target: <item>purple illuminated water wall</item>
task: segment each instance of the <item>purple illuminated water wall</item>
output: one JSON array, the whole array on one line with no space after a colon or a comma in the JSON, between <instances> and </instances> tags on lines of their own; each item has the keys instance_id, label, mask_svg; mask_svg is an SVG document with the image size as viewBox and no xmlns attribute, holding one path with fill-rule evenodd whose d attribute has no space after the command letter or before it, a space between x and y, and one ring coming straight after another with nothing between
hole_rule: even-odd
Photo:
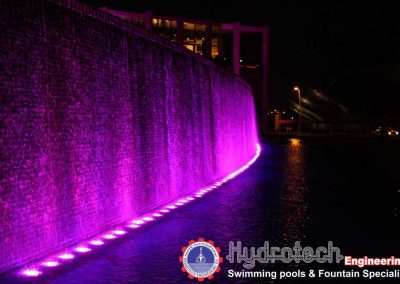
<instances>
[{"instance_id":1,"label":"purple illuminated water wall","mask_svg":"<svg viewBox=\"0 0 400 284\"><path fill-rule=\"evenodd\" d=\"M200 188L242 166L255 154L257 138L254 104L250 88L240 79L224 72L204 59L117 19L71 1L0 0L0 244L0 272L8 270L81 241L129 219Z\"/></svg>"}]
</instances>

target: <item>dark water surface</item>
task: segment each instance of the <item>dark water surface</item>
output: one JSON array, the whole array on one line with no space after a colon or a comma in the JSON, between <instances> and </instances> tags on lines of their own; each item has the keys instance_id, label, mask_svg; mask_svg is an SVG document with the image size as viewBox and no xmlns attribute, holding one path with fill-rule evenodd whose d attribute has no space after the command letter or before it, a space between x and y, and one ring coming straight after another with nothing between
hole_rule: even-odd
<instances>
[{"instance_id":1,"label":"dark water surface","mask_svg":"<svg viewBox=\"0 0 400 284\"><path fill-rule=\"evenodd\" d=\"M93 255L60 269L52 275L47 275L36 280L41 283L179 283L183 282L198 283L187 279L187 275L181 271L179 260L181 250L190 240L202 237L213 240L221 249L224 258L227 254L229 241L242 241L245 246L262 246L265 240L274 246L293 246L295 241L301 241L302 246L327 246L327 241L333 241L334 245L340 248L343 255L386 257L399 254L400 243L399 222L390 216L390 192L395 186L387 177L372 164L355 156L344 155L342 151L326 142L306 141L296 139L278 140L270 139L263 144L263 151L259 159L250 169L200 200L143 229L135 234L106 247ZM225 259L220 273L215 276L215 282L261 283L280 282L279 280L261 279L229 279L227 275L228 269L243 270L242 265L228 263ZM258 270L292 270L313 268L313 265L302 264L268 265L257 265ZM334 270L332 265L324 264L321 268ZM336 279L332 282L353 282L345 279L340 281Z\"/></svg>"}]
</instances>

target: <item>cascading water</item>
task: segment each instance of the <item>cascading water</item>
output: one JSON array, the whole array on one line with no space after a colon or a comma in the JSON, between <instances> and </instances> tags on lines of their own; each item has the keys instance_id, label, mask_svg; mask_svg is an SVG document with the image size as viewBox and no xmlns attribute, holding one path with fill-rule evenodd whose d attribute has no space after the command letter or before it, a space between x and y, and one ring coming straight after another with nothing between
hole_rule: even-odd
<instances>
[{"instance_id":1,"label":"cascading water","mask_svg":"<svg viewBox=\"0 0 400 284\"><path fill-rule=\"evenodd\" d=\"M198 189L242 166L256 153L257 134L253 99L250 88L240 79L229 74L203 59L165 41L115 20L116 24L98 11L71 1L0 0L0 273L54 252L104 231L115 225L160 206Z\"/></svg>"}]
</instances>

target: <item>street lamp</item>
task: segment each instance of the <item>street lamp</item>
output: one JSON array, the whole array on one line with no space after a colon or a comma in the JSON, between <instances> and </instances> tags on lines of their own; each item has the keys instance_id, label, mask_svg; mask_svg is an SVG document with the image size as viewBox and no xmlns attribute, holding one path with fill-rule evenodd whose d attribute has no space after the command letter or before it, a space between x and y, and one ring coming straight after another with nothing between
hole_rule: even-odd
<instances>
[{"instance_id":1,"label":"street lamp","mask_svg":"<svg viewBox=\"0 0 400 284\"><path fill-rule=\"evenodd\" d=\"M298 118L298 128L297 132L300 133L300 129L301 113L301 95L300 88L296 86L295 85L294 89L298 94L299 107Z\"/></svg>"}]
</instances>

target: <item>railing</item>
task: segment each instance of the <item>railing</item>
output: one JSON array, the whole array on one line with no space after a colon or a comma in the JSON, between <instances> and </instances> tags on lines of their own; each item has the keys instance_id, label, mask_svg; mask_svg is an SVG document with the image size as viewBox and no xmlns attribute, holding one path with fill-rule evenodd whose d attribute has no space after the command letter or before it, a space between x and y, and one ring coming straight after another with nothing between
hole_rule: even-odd
<instances>
[{"instance_id":1,"label":"railing","mask_svg":"<svg viewBox=\"0 0 400 284\"><path fill-rule=\"evenodd\" d=\"M90 17L116 27L129 33L133 33L149 40L165 48L173 51L187 57L193 58L193 59L211 67L217 69L221 72L228 74L247 84L243 79L228 71L212 61L204 57L189 51L189 50L182 46L158 35L147 31L130 22L110 14L106 12L75 0L40 0L43 6L46 2L55 4L69 9L78 13L82 16Z\"/></svg>"}]
</instances>

